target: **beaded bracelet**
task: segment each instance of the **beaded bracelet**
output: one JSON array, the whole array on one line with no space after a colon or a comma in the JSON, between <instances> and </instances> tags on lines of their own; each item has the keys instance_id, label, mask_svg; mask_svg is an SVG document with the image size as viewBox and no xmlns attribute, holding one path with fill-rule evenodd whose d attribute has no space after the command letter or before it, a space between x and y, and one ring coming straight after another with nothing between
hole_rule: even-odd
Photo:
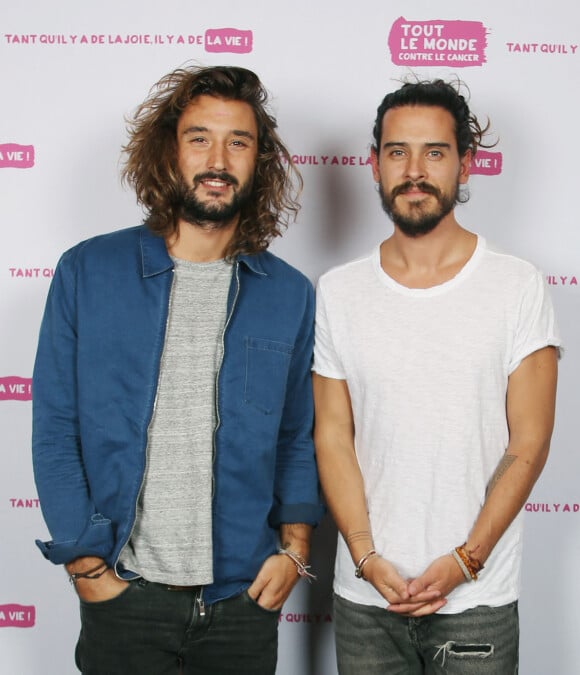
<instances>
[{"instance_id":1,"label":"beaded bracelet","mask_svg":"<svg viewBox=\"0 0 580 675\"><path fill-rule=\"evenodd\" d=\"M69 574L69 580L71 584L75 584L79 578L92 579L97 579L101 577L108 569L110 569L107 563L103 562L93 568L82 572L76 572ZM98 571L102 569L102 571Z\"/></svg>"},{"instance_id":2,"label":"beaded bracelet","mask_svg":"<svg viewBox=\"0 0 580 675\"><path fill-rule=\"evenodd\" d=\"M277 554L286 555L294 562L299 576L306 579L310 583L317 578L315 574L309 571L311 567L301 555L286 548L280 548Z\"/></svg>"}]
</instances>

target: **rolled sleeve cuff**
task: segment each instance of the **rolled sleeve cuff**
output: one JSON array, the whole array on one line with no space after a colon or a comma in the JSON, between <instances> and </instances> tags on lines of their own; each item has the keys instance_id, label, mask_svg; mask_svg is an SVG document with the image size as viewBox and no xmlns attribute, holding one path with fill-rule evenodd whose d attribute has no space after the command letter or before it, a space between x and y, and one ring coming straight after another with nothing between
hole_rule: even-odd
<instances>
[{"instance_id":1,"label":"rolled sleeve cuff","mask_svg":"<svg viewBox=\"0 0 580 675\"><path fill-rule=\"evenodd\" d=\"M302 523L316 527L324 514L325 510L323 504L315 504L305 503L303 504L279 505L272 509L269 520L272 527L277 529L283 524Z\"/></svg>"},{"instance_id":2,"label":"rolled sleeve cuff","mask_svg":"<svg viewBox=\"0 0 580 675\"><path fill-rule=\"evenodd\" d=\"M107 560L111 555L114 545L114 540L112 524L110 520L99 514L94 514L87 527L78 539L61 541L46 541L36 540L36 544L46 559L55 564L64 564L79 557L90 556L101 557L111 564L112 560Z\"/></svg>"}]
</instances>

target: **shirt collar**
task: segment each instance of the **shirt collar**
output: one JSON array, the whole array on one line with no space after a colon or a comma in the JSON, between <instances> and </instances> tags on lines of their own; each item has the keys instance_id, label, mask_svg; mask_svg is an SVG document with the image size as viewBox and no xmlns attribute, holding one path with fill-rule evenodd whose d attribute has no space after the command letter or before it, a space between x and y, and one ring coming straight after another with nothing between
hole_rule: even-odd
<instances>
[{"instance_id":1,"label":"shirt collar","mask_svg":"<svg viewBox=\"0 0 580 675\"><path fill-rule=\"evenodd\" d=\"M144 278L150 277L164 272L174 267L173 263L168 253L163 237L156 235L145 225L141 227L140 238L142 273ZM238 256L237 260L252 272L262 276L268 276L264 268L261 254L249 255L245 254Z\"/></svg>"}]
</instances>

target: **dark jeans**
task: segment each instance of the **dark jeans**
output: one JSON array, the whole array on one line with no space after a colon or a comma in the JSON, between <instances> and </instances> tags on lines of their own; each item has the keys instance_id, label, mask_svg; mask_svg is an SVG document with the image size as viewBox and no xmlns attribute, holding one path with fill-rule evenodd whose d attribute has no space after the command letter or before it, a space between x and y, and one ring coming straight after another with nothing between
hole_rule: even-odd
<instances>
[{"instance_id":1,"label":"dark jeans","mask_svg":"<svg viewBox=\"0 0 580 675\"><path fill-rule=\"evenodd\" d=\"M95 603L81 602L81 631L76 651L76 662L83 675L274 675L276 667L279 611L265 610L252 600L246 593L205 607L205 615L200 611L199 590L169 590L167 586L136 579L119 596L107 601Z\"/></svg>"},{"instance_id":2,"label":"dark jeans","mask_svg":"<svg viewBox=\"0 0 580 675\"><path fill-rule=\"evenodd\" d=\"M519 639L519 626L517 602L500 607L478 607L456 614L436 614L419 618L402 617L379 607L360 605L335 595L334 605L338 670L341 675L440 675L516 675L518 671Z\"/></svg>"}]
</instances>

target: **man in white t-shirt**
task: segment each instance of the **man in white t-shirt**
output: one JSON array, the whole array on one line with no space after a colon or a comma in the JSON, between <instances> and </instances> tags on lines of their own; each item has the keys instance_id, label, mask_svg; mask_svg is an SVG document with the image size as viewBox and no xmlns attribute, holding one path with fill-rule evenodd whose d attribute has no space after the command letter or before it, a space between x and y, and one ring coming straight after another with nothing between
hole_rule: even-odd
<instances>
[{"instance_id":1,"label":"man in white t-shirt","mask_svg":"<svg viewBox=\"0 0 580 675\"><path fill-rule=\"evenodd\" d=\"M518 672L518 600L522 539L521 510L546 461L553 424L560 339L544 281L532 264L492 249L483 238L460 227L453 210L462 199L461 187L467 183L472 159L485 133L457 88L438 80L405 84L381 102L375 124L371 163L383 205L394 225L394 233L367 256L330 271L319 280L314 371L317 461L326 498L340 532L335 573L335 621L339 672L343 675L444 673L502 675Z\"/></svg>"}]
</instances>

